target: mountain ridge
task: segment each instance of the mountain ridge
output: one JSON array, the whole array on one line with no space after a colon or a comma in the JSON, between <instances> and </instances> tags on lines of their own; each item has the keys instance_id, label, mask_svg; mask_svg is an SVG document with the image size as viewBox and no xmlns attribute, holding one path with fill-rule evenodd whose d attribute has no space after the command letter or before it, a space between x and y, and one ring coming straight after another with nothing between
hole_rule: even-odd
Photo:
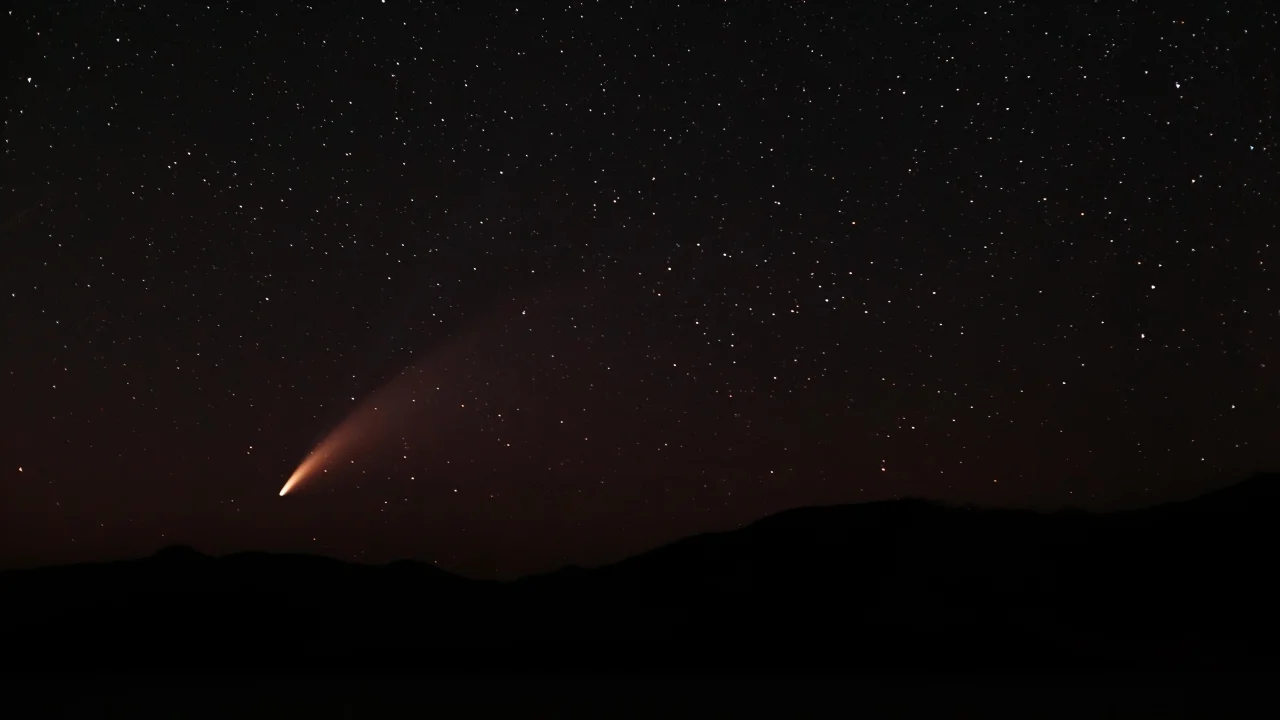
<instances>
[{"instance_id":1,"label":"mountain ridge","mask_svg":"<svg viewBox=\"0 0 1280 720\"><path fill-rule=\"evenodd\" d=\"M1166 667L1272 666L1280 663L1280 625L1268 609L1280 605L1280 594L1267 580L1270 503L1280 484L1276 474L1261 474L1190 501L1115 513L1056 513L959 507L917 500L791 509L729 531L692 536L599 568L568 568L506 582L472 580L414 560L367 566L314 556L237 553L217 558L178 545L139 560L2 572L0 606L24 622L0 636L15 647L38 649L52 644L104 647L120 642L151 643L175 653L198 647L293 647L348 656L376 649L447 649L451 652L499 651L507 659L547 648L574 648L604 663L655 652L687 662L698 653L717 652L733 663L764 652L816 654L838 647L863 647L889 665L912 667L931 663L1003 666ZM871 656L853 655L841 662L866 664Z\"/></svg>"}]
</instances>

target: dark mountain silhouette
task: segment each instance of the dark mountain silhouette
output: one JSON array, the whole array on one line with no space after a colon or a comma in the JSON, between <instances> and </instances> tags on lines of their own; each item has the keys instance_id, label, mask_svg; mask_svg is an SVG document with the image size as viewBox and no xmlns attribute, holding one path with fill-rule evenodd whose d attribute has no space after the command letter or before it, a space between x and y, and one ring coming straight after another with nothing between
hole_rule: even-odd
<instances>
[{"instance_id":1,"label":"dark mountain silhouette","mask_svg":"<svg viewBox=\"0 0 1280 720\"><path fill-rule=\"evenodd\" d=\"M170 661L226 656L284 663L321 658L339 663L442 663L455 667L638 668L1092 669L1269 668L1280 664L1280 585L1271 580L1276 531L1273 526L1280 476L1270 473L1180 504L1109 514L978 509L911 500L789 510L731 532L694 536L599 569L570 568L509 583L468 580L409 560L385 566L356 565L318 557L245 553L215 558L178 546L139 560L0 573L0 603L6 619L0 645L23 657L63 663L127 655Z\"/></svg>"}]
</instances>

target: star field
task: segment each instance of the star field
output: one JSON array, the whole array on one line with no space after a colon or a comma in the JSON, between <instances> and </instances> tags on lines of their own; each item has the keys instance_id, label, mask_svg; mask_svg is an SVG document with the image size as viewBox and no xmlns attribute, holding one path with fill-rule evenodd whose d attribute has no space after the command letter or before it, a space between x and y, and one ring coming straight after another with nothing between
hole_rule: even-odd
<instances>
[{"instance_id":1,"label":"star field","mask_svg":"<svg viewBox=\"0 0 1280 720\"><path fill-rule=\"evenodd\" d=\"M1279 301L1275 281L1277 222L1277 10L1268 3L1126 2L1041 7L1008 2L928 3L468 4L463 8L394 1L238 8L235 4L15 3L8 14L2 241L0 563L22 565L136 555L179 541L210 551L295 550L377 562L410 556L475 576L502 576L609 561L691 533L726 529L788 507L912 496L1007 506L1103 508L1163 501L1277 463ZM374 431L297 493L277 498L279 487L318 442L354 412Z\"/></svg>"}]
</instances>

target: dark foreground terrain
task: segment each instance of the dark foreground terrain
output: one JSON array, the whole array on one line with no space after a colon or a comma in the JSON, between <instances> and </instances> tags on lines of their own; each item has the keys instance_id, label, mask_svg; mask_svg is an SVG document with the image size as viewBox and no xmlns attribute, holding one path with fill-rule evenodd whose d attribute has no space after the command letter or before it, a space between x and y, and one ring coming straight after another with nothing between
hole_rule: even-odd
<instances>
[{"instance_id":1,"label":"dark foreground terrain","mask_svg":"<svg viewBox=\"0 0 1280 720\"><path fill-rule=\"evenodd\" d=\"M315 557L243 554L214 558L178 547L135 561L0 573L1 648L31 669L72 669L249 666L297 669L440 667L452 670L744 670L799 669L940 670L1272 669L1280 666L1280 584L1274 576L1280 475L1263 475L1186 503L1106 515L965 509L912 501L792 510L729 533L693 537L606 568L567 571L506 583L470 581L415 562L363 567Z\"/></svg>"}]
</instances>

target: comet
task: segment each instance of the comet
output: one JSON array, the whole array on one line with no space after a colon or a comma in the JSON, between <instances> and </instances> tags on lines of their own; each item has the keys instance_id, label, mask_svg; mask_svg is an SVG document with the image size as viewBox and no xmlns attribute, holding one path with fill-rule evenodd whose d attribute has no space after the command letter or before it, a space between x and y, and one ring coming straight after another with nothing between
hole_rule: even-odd
<instances>
[{"instance_id":1,"label":"comet","mask_svg":"<svg viewBox=\"0 0 1280 720\"><path fill-rule=\"evenodd\" d=\"M385 430L379 420L379 406L376 400L371 400L363 407L359 408L346 419L317 445L296 468L279 491L279 496L283 497L297 489L306 482L325 470L326 465L340 456L347 458L362 447L371 445L374 437Z\"/></svg>"},{"instance_id":2,"label":"comet","mask_svg":"<svg viewBox=\"0 0 1280 720\"><path fill-rule=\"evenodd\" d=\"M315 472L318 467L327 455L327 453L322 451L323 443L317 450L312 452L295 470L286 482L279 492L279 496L283 497L292 489Z\"/></svg>"},{"instance_id":3,"label":"comet","mask_svg":"<svg viewBox=\"0 0 1280 720\"><path fill-rule=\"evenodd\" d=\"M339 462L354 462L357 456L374 464L387 462L391 457L405 457L404 446L410 441L416 446L431 442L433 432L448 421L442 407L467 407L456 394L462 386L456 373L471 366L474 357L506 357L510 352L511 324L516 322L526 333L529 320L520 304L513 302L487 312L477 322L433 348L428 356L410 365L371 394L321 440L296 468L278 492L280 497L295 493ZM502 394L497 378L484 384L494 393ZM556 317L554 309L548 308L546 317ZM518 373L507 373L510 379Z\"/></svg>"},{"instance_id":4,"label":"comet","mask_svg":"<svg viewBox=\"0 0 1280 720\"><path fill-rule=\"evenodd\" d=\"M328 463L341 457L348 457L361 448L370 444L371 437L384 429L379 426L379 404L376 399L371 399L358 408L334 429L306 456L289 477L279 492L279 496L283 497L297 489L323 471Z\"/></svg>"},{"instance_id":5,"label":"comet","mask_svg":"<svg viewBox=\"0 0 1280 720\"><path fill-rule=\"evenodd\" d=\"M394 453L390 452L409 434L419 435L429 427L428 415L431 406L423 386L429 374L430 365L416 365L409 368L383 386L362 402L326 436L315 447L294 470L277 494L282 497L297 492L338 462L355 462L357 457L374 463L383 462Z\"/></svg>"}]
</instances>

